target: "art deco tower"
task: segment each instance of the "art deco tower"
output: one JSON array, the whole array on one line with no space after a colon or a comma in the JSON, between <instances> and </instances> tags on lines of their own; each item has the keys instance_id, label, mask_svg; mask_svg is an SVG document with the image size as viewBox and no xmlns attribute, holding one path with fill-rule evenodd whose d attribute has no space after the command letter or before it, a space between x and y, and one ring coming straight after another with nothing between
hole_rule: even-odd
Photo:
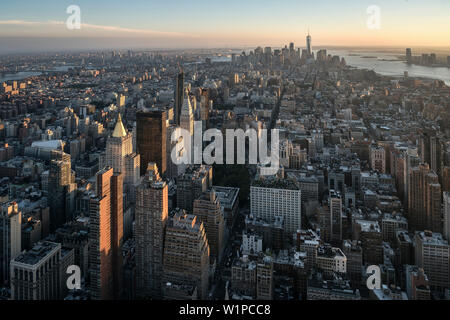
<instances>
[{"instance_id":1,"label":"art deco tower","mask_svg":"<svg viewBox=\"0 0 450 320\"><path fill-rule=\"evenodd\" d=\"M133 139L132 134L126 131L122 122L121 116L119 114L115 128L112 135L108 138L105 155L101 158L99 166L101 168L108 166L112 167L115 173L123 173L124 186L123 188L127 196L127 203L134 203L134 187L139 180L140 172L139 173L140 165L140 156L133 151Z\"/></svg>"}]
</instances>

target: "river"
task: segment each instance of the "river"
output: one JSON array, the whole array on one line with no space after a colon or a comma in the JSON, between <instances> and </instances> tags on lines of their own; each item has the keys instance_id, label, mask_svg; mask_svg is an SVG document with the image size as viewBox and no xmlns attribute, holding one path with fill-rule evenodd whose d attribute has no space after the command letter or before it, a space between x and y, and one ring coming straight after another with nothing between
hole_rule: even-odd
<instances>
[{"instance_id":1,"label":"river","mask_svg":"<svg viewBox=\"0 0 450 320\"><path fill-rule=\"evenodd\" d=\"M361 51L329 50L328 53L334 55L338 55L345 58L347 65L354 67L372 70L382 75L391 76L403 76L405 71L407 71L410 77L419 77L442 80L448 85L450 85L450 68L444 67L430 67L415 65L409 65L403 61L397 60L397 57L402 54L369 51L365 52Z\"/></svg>"}]
</instances>

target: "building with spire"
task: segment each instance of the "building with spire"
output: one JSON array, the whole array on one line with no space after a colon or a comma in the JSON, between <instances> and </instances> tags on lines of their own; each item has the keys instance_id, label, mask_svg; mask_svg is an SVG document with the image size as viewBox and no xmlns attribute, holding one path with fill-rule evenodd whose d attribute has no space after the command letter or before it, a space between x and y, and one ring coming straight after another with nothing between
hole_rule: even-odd
<instances>
[{"instance_id":1,"label":"building with spire","mask_svg":"<svg viewBox=\"0 0 450 320\"><path fill-rule=\"evenodd\" d=\"M123 125L121 115L119 114L114 131L107 141L106 150L105 154L100 157L100 163L99 165L100 169L109 166L113 168L115 173L122 173L124 178L124 184L123 188L126 196L125 198L127 206L135 202L134 189L139 180L140 174L140 155L136 154L133 149L133 139L132 134L127 131Z\"/></svg>"},{"instance_id":2,"label":"building with spire","mask_svg":"<svg viewBox=\"0 0 450 320\"><path fill-rule=\"evenodd\" d=\"M186 130L190 133L192 138L194 131L194 116L192 107L188 91L186 88L183 104L181 109L180 124L181 128Z\"/></svg>"},{"instance_id":3,"label":"building with spire","mask_svg":"<svg viewBox=\"0 0 450 320\"><path fill-rule=\"evenodd\" d=\"M184 101L182 106L180 118L180 125L181 129L185 130L190 133L190 140L184 141L183 148L186 151L188 158L189 156L192 164L194 153L193 147L194 147L193 141L194 129L194 116L193 107L189 95L187 88L184 97Z\"/></svg>"},{"instance_id":4,"label":"building with spire","mask_svg":"<svg viewBox=\"0 0 450 320\"><path fill-rule=\"evenodd\" d=\"M117 137L115 138L122 137L123 137L127 135L127 131L125 129L123 125L122 120L120 113L119 113L117 121L112 137Z\"/></svg>"},{"instance_id":5,"label":"building with spire","mask_svg":"<svg viewBox=\"0 0 450 320\"><path fill-rule=\"evenodd\" d=\"M308 34L306 38L306 43L308 56L311 57L312 57L312 46L311 48L312 42L312 38L308 29Z\"/></svg>"}]
</instances>

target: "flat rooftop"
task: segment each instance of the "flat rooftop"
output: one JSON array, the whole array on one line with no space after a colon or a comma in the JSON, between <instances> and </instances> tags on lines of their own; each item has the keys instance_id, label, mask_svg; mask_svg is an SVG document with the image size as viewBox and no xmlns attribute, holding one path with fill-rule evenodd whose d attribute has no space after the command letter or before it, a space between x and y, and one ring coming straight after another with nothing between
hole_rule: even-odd
<instances>
[{"instance_id":1,"label":"flat rooftop","mask_svg":"<svg viewBox=\"0 0 450 320\"><path fill-rule=\"evenodd\" d=\"M322 246L317 249L317 257L333 258L338 257L345 257L345 256L342 251L338 248L336 248L329 246Z\"/></svg>"},{"instance_id":2,"label":"flat rooftop","mask_svg":"<svg viewBox=\"0 0 450 320\"><path fill-rule=\"evenodd\" d=\"M12 261L32 266L37 264L43 259L47 256L55 249L61 246L59 243L57 243L46 241L42 241L44 242L39 242L30 250L26 252L21 254L16 258Z\"/></svg>"},{"instance_id":3,"label":"flat rooftop","mask_svg":"<svg viewBox=\"0 0 450 320\"><path fill-rule=\"evenodd\" d=\"M429 231L419 231L421 232L416 232L416 237L419 237L422 241L423 243L433 245L448 245L448 241L444 240L442 234L438 233L434 233Z\"/></svg>"},{"instance_id":4,"label":"flat rooftop","mask_svg":"<svg viewBox=\"0 0 450 320\"><path fill-rule=\"evenodd\" d=\"M361 226L361 232L381 232L380 226L379 225L377 221L361 220L356 220L355 222Z\"/></svg>"},{"instance_id":5,"label":"flat rooftop","mask_svg":"<svg viewBox=\"0 0 450 320\"><path fill-rule=\"evenodd\" d=\"M300 191L294 182L290 180L286 179L263 179L261 180L256 180L252 183L251 187L268 188L274 189L293 190Z\"/></svg>"},{"instance_id":6,"label":"flat rooftop","mask_svg":"<svg viewBox=\"0 0 450 320\"><path fill-rule=\"evenodd\" d=\"M219 199L221 205L225 208L229 209L233 208L234 205L236 201L240 190L239 188L227 187L217 186L213 186L213 190L215 191L217 196Z\"/></svg>"}]
</instances>

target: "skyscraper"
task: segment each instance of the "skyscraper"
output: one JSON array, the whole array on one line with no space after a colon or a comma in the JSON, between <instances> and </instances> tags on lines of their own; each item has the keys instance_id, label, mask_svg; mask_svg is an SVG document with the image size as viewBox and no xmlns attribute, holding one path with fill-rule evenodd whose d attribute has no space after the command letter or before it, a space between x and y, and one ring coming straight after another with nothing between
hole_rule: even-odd
<instances>
[{"instance_id":1,"label":"skyscraper","mask_svg":"<svg viewBox=\"0 0 450 320\"><path fill-rule=\"evenodd\" d=\"M123 174L114 174L112 167L108 167L98 172L96 178L97 196L90 200L90 228L89 235L90 239L89 258L90 286L91 294L91 298L95 300L116 299L120 298L121 290L122 262L123 210L123 192L122 188L123 182Z\"/></svg>"},{"instance_id":2,"label":"skyscraper","mask_svg":"<svg viewBox=\"0 0 450 320\"><path fill-rule=\"evenodd\" d=\"M449 266L450 260L450 247L447 241L445 241L440 233L434 233L429 231L421 232L417 231L415 234L415 254L416 264L419 268L423 268L428 278L431 289L442 292L450 286L450 270Z\"/></svg>"},{"instance_id":3,"label":"skyscraper","mask_svg":"<svg viewBox=\"0 0 450 320\"><path fill-rule=\"evenodd\" d=\"M182 285L196 287L198 293L199 299L206 299L208 290L209 278L209 256L210 252L205 230L204 225L196 216L186 214L184 210L180 210L168 221L164 244L164 270L162 279L164 284L169 283L173 285Z\"/></svg>"},{"instance_id":4,"label":"skyscraper","mask_svg":"<svg viewBox=\"0 0 450 320\"><path fill-rule=\"evenodd\" d=\"M194 117L193 110L188 92L186 88L186 90L183 104L182 106L180 124L181 129L185 130L190 133L190 140L185 139L183 147L191 161L193 160L194 152L193 136L194 134Z\"/></svg>"},{"instance_id":5,"label":"skyscraper","mask_svg":"<svg viewBox=\"0 0 450 320\"><path fill-rule=\"evenodd\" d=\"M12 276L11 283L11 298L14 300L55 300L64 298L64 292L61 282L65 287L66 268L64 268L66 264L73 265L74 256L72 249L71 255L62 256L61 244L47 241L37 243L31 250L21 254L11 261Z\"/></svg>"},{"instance_id":6,"label":"skyscraper","mask_svg":"<svg viewBox=\"0 0 450 320\"><path fill-rule=\"evenodd\" d=\"M289 58L292 60L294 58L295 54L295 46L293 42L291 42L289 46Z\"/></svg>"},{"instance_id":7,"label":"skyscraper","mask_svg":"<svg viewBox=\"0 0 450 320\"><path fill-rule=\"evenodd\" d=\"M409 63L413 62L412 61L412 52L411 48L407 48L406 51L406 61Z\"/></svg>"},{"instance_id":8,"label":"skyscraper","mask_svg":"<svg viewBox=\"0 0 450 320\"><path fill-rule=\"evenodd\" d=\"M210 104L211 100L209 98L209 89L203 89L201 93L200 101L201 111L201 118L203 125L203 130L207 130L209 127L209 122Z\"/></svg>"},{"instance_id":9,"label":"skyscraper","mask_svg":"<svg viewBox=\"0 0 450 320\"><path fill-rule=\"evenodd\" d=\"M105 166L111 166L115 172L125 173L125 166L124 157L127 155L132 153L132 138L130 134L125 129L122 122L121 115L119 114L113 134L107 139Z\"/></svg>"},{"instance_id":10,"label":"skyscraper","mask_svg":"<svg viewBox=\"0 0 450 320\"><path fill-rule=\"evenodd\" d=\"M123 252L122 254L124 226L123 219L124 215L123 208L123 179L124 177L122 173L115 173L111 179L111 238L112 260L113 284L113 297L116 299L120 299L122 295L123 285Z\"/></svg>"},{"instance_id":11,"label":"skyscraper","mask_svg":"<svg viewBox=\"0 0 450 320\"><path fill-rule=\"evenodd\" d=\"M202 194L198 199L194 200L193 214L197 216L200 221L202 221L205 227L207 237L210 248L211 254L218 262L220 262L224 245L225 227L223 212L220 205L219 200L214 190L212 189Z\"/></svg>"},{"instance_id":12,"label":"skyscraper","mask_svg":"<svg viewBox=\"0 0 450 320\"><path fill-rule=\"evenodd\" d=\"M175 99L174 116L176 125L180 126L180 121L181 111L184 99L185 99L184 82L184 73L182 69L181 72L177 75L175 93Z\"/></svg>"},{"instance_id":13,"label":"skyscraper","mask_svg":"<svg viewBox=\"0 0 450 320\"><path fill-rule=\"evenodd\" d=\"M167 160L166 145L167 147L167 114L165 110L155 109L150 110L140 111L136 113L137 125L137 138L136 136L137 151L140 155L141 159L141 164L140 169L141 175L145 175L148 163L156 163L157 166L161 175L164 176L166 172Z\"/></svg>"},{"instance_id":14,"label":"skyscraper","mask_svg":"<svg viewBox=\"0 0 450 320\"><path fill-rule=\"evenodd\" d=\"M413 230L429 230L440 233L442 232L441 207L441 188L438 177L430 168L428 164L422 164L417 167L411 169L409 176L409 182L408 189L409 193L408 200L408 215L410 226Z\"/></svg>"},{"instance_id":15,"label":"skyscraper","mask_svg":"<svg viewBox=\"0 0 450 320\"><path fill-rule=\"evenodd\" d=\"M284 228L287 233L292 234L301 228L301 192L295 184L288 180L267 181L261 180L257 180L250 188L250 210L251 214L258 218L262 219L269 223L273 221L276 216L281 216L284 220Z\"/></svg>"},{"instance_id":16,"label":"skyscraper","mask_svg":"<svg viewBox=\"0 0 450 320\"><path fill-rule=\"evenodd\" d=\"M434 132L426 131L419 137L419 149L422 163L428 163L430 167L439 177L439 181L442 182L443 171L444 165L444 156L445 148L443 139L438 135Z\"/></svg>"},{"instance_id":17,"label":"skyscraper","mask_svg":"<svg viewBox=\"0 0 450 320\"><path fill-rule=\"evenodd\" d=\"M99 167L102 168L109 166L113 168L115 173L123 173L124 186L123 188L127 196L127 203L134 203L134 185L138 182L140 175L139 166L140 168L140 155L133 152L132 134L126 131L123 125L120 114L119 114L115 128L112 135L107 139L106 152L100 159Z\"/></svg>"},{"instance_id":18,"label":"skyscraper","mask_svg":"<svg viewBox=\"0 0 450 320\"><path fill-rule=\"evenodd\" d=\"M136 219L135 230L136 252L136 261L137 295L140 297L162 298L161 286L161 282L163 261L164 235L168 214L168 185L160 178L156 164L150 163L147 168L146 175L141 178L141 182L136 190L137 194L136 199Z\"/></svg>"},{"instance_id":19,"label":"skyscraper","mask_svg":"<svg viewBox=\"0 0 450 320\"><path fill-rule=\"evenodd\" d=\"M167 162L166 176L170 179L176 178L180 175L184 173L187 165L181 161L182 158L186 151L183 146L183 138L180 132L181 128L174 125L170 125L167 129L167 145L166 147L167 159L169 159ZM178 140L172 141L172 135L178 136ZM174 154L171 153L176 150ZM177 159L174 162L173 159Z\"/></svg>"},{"instance_id":20,"label":"skyscraper","mask_svg":"<svg viewBox=\"0 0 450 320\"><path fill-rule=\"evenodd\" d=\"M52 159L50 163L48 182L48 204L50 208L50 230L53 231L64 224L64 223L70 219L74 209L74 200L76 185L73 180L73 175L72 175L70 155L60 151L53 151L51 155Z\"/></svg>"},{"instance_id":21,"label":"skyscraper","mask_svg":"<svg viewBox=\"0 0 450 320\"><path fill-rule=\"evenodd\" d=\"M339 192L335 192L334 190L330 190L329 204L331 227L331 239L332 243L340 244L342 240L342 200Z\"/></svg>"},{"instance_id":22,"label":"skyscraper","mask_svg":"<svg viewBox=\"0 0 450 320\"><path fill-rule=\"evenodd\" d=\"M442 190L445 191L450 191L450 166L446 166L443 168L442 183Z\"/></svg>"},{"instance_id":23,"label":"skyscraper","mask_svg":"<svg viewBox=\"0 0 450 320\"><path fill-rule=\"evenodd\" d=\"M191 133L191 142L194 131L194 117L189 95L189 94L186 88L184 100L182 105L180 119L180 127L185 130Z\"/></svg>"},{"instance_id":24,"label":"skyscraper","mask_svg":"<svg viewBox=\"0 0 450 320\"><path fill-rule=\"evenodd\" d=\"M312 49L311 45L312 43L312 39L308 30L308 34L306 38L306 43L308 56L311 57L312 55Z\"/></svg>"},{"instance_id":25,"label":"skyscraper","mask_svg":"<svg viewBox=\"0 0 450 320\"><path fill-rule=\"evenodd\" d=\"M445 147L443 146L443 142L441 138L435 135L430 138L430 168L437 174L439 178L439 182L441 182L442 177L443 165L444 153Z\"/></svg>"},{"instance_id":26,"label":"skyscraper","mask_svg":"<svg viewBox=\"0 0 450 320\"><path fill-rule=\"evenodd\" d=\"M17 202L4 203L1 208L0 219L0 287L9 282L10 276L10 261L20 254L21 250L21 235L22 213L19 211Z\"/></svg>"}]
</instances>

